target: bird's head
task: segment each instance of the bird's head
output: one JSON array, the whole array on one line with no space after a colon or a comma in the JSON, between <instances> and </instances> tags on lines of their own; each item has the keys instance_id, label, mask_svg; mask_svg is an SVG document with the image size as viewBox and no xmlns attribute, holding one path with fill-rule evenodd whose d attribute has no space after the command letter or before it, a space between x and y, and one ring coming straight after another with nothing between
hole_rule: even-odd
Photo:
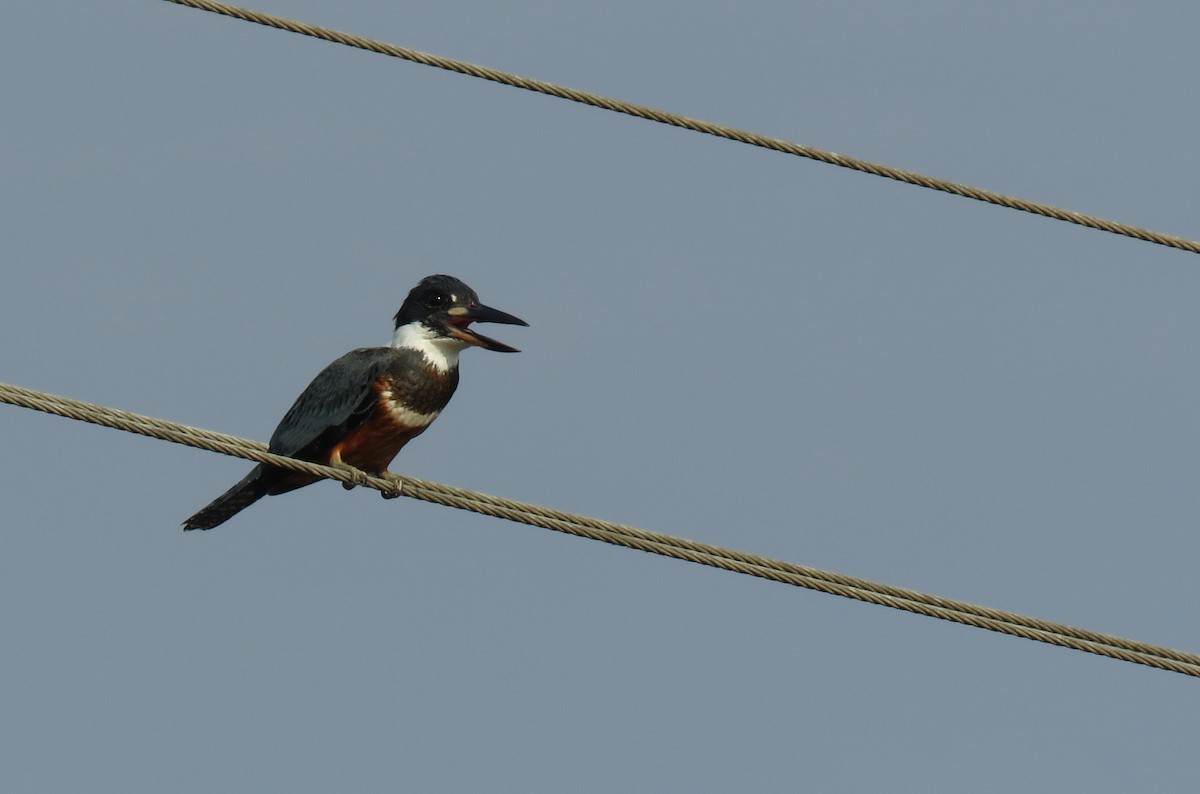
<instances>
[{"instance_id":1,"label":"bird's head","mask_svg":"<svg viewBox=\"0 0 1200 794\"><path fill-rule=\"evenodd\" d=\"M512 315L481 304L476 292L459 279L446 275L431 275L421 280L410 292L395 316L395 327L398 334L407 327L428 339L456 340L463 347L473 345L497 352L519 352L517 349L481 334L469 326L474 322L483 322L528 326L526 322Z\"/></svg>"}]
</instances>

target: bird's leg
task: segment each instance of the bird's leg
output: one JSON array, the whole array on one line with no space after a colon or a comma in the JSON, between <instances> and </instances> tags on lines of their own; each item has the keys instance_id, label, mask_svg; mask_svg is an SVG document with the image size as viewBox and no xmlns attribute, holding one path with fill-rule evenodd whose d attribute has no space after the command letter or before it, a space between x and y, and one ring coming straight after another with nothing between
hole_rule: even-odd
<instances>
[{"instance_id":1,"label":"bird's leg","mask_svg":"<svg viewBox=\"0 0 1200 794\"><path fill-rule=\"evenodd\" d=\"M390 490L379 491L384 499L393 499L402 495L403 481L403 477L386 470L380 473L380 477L390 482L394 487Z\"/></svg>"},{"instance_id":2,"label":"bird's leg","mask_svg":"<svg viewBox=\"0 0 1200 794\"><path fill-rule=\"evenodd\" d=\"M343 461L340 456L339 451L335 449L331 455L329 461L331 467L340 469L346 471L351 474L353 479L349 481L342 482L342 487L347 490L351 490L357 485L365 485L369 477L368 473Z\"/></svg>"},{"instance_id":3,"label":"bird's leg","mask_svg":"<svg viewBox=\"0 0 1200 794\"><path fill-rule=\"evenodd\" d=\"M340 450L335 448L329 459L329 466L346 471L352 475L353 480L341 483L346 490L351 490L357 485L366 485L372 474L347 463L341 459ZM374 475L388 481L393 486L389 489L379 491L385 500L396 498L401 495L403 480L400 476L385 470Z\"/></svg>"}]
</instances>

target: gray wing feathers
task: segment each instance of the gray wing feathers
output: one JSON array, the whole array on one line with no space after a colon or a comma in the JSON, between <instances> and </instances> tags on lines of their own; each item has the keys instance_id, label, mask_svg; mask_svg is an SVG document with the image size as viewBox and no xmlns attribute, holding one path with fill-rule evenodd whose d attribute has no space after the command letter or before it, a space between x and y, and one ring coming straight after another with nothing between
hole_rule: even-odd
<instances>
[{"instance_id":1,"label":"gray wing feathers","mask_svg":"<svg viewBox=\"0 0 1200 794\"><path fill-rule=\"evenodd\" d=\"M367 417L374 406L373 383L387 368L395 351L388 348L364 348L347 353L320 372L286 413L270 440L269 451L283 455L319 459L322 449ZM297 478L284 470L258 464L248 475L211 503L184 522L184 529L208 529L217 526L269 493L282 493L308 484L318 478Z\"/></svg>"},{"instance_id":2,"label":"gray wing feathers","mask_svg":"<svg viewBox=\"0 0 1200 794\"><path fill-rule=\"evenodd\" d=\"M327 430L347 423L356 411L362 411L372 397L372 384L386 368L394 351L390 348L365 348L351 351L333 362L317 375L284 416L270 439L269 451L283 455L293 455L314 442Z\"/></svg>"}]
</instances>

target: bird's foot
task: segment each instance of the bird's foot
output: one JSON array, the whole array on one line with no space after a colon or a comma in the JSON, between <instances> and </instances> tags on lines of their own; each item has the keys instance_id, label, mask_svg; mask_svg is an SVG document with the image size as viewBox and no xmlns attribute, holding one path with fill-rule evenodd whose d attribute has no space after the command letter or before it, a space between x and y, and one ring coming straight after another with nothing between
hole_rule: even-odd
<instances>
[{"instance_id":1,"label":"bird's foot","mask_svg":"<svg viewBox=\"0 0 1200 794\"><path fill-rule=\"evenodd\" d=\"M403 483L403 478L389 471L385 471L380 474L381 478L389 481L392 485L391 490L380 490L381 496L385 499L393 499L402 495Z\"/></svg>"},{"instance_id":2,"label":"bird's foot","mask_svg":"<svg viewBox=\"0 0 1200 794\"><path fill-rule=\"evenodd\" d=\"M366 485L370 476L367 472L340 461L333 461L329 464L335 468L345 471L351 475L351 481L342 481L342 487L347 490L351 490L358 485Z\"/></svg>"}]
</instances>

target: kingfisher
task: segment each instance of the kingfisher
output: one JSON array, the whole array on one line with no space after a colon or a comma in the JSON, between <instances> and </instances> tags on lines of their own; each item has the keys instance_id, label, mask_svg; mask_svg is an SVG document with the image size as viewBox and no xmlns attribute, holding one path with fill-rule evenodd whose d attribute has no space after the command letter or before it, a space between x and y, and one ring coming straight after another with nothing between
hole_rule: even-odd
<instances>
[{"instance_id":1,"label":"kingfisher","mask_svg":"<svg viewBox=\"0 0 1200 794\"><path fill-rule=\"evenodd\" d=\"M525 320L481 304L476 292L459 279L445 274L425 277L411 290L394 317L394 333L391 346L356 349L340 357L318 374L285 414L269 440L270 453L394 479L387 467L400 450L434 421L453 395L459 382L458 355L470 345L498 352L520 352L512 347L483 335L469 326L476 321L527 326ZM318 481L321 477L260 463L233 487L184 522L184 530L215 528L264 496L282 494ZM386 499L399 494L383 492Z\"/></svg>"}]
</instances>

